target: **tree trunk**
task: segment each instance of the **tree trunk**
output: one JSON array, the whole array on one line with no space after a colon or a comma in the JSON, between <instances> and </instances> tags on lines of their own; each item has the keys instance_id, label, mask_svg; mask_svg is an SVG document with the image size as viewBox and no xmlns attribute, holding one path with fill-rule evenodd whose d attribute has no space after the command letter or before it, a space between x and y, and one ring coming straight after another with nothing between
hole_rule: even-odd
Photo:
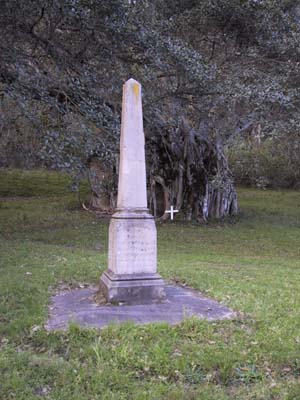
<instances>
[{"instance_id":1,"label":"tree trunk","mask_svg":"<svg viewBox=\"0 0 300 400\"><path fill-rule=\"evenodd\" d=\"M113 183L115 179L112 171L96 156L91 156L88 161L88 174L89 182L91 189L91 196L89 204L89 208L92 210L95 210L103 212L111 213L115 207L116 199L115 193L113 189Z\"/></svg>"}]
</instances>

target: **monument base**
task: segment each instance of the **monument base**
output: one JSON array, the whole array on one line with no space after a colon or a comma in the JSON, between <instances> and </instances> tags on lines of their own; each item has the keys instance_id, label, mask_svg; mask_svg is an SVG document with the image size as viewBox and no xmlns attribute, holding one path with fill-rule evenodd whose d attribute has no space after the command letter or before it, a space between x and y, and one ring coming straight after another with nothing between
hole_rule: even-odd
<instances>
[{"instance_id":1,"label":"monument base","mask_svg":"<svg viewBox=\"0 0 300 400\"><path fill-rule=\"evenodd\" d=\"M103 273L100 280L100 291L108 303L144 304L163 301L166 297L164 287L165 285L163 280L158 273L150 274L131 274L117 275L108 270Z\"/></svg>"}]
</instances>

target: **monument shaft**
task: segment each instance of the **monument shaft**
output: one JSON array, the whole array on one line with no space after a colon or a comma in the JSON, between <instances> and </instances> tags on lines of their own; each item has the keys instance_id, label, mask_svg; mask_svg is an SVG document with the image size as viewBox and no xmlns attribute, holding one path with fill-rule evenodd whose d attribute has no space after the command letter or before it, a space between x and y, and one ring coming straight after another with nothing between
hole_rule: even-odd
<instances>
[{"instance_id":1,"label":"monument shaft","mask_svg":"<svg viewBox=\"0 0 300 400\"><path fill-rule=\"evenodd\" d=\"M123 87L122 117L121 126L120 160L119 173L117 209L147 209L146 177L145 156L145 143L143 127L141 85L131 78Z\"/></svg>"},{"instance_id":2,"label":"monument shaft","mask_svg":"<svg viewBox=\"0 0 300 400\"><path fill-rule=\"evenodd\" d=\"M146 173L145 152L145 143L143 126L141 88L140 84L131 78L123 87L122 122L121 131L119 175L117 209L111 218L109 232L109 252L108 269L102 276L100 280L100 290L109 302L144 303L151 302L163 299L165 295L163 281L157 273L157 255L156 228L154 219L150 214L147 207Z\"/></svg>"}]
</instances>

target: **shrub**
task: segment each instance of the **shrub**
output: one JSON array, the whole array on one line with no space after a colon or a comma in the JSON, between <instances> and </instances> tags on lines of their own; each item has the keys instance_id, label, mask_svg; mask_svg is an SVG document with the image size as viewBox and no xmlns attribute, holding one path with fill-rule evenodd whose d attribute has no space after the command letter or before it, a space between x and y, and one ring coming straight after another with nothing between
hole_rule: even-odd
<instances>
[{"instance_id":1,"label":"shrub","mask_svg":"<svg viewBox=\"0 0 300 400\"><path fill-rule=\"evenodd\" d=\"M300 189L300 134L290 134L280 138L268 138L259 145L254 145L246 142L237 144L230 149L229 154L229 163L235 179L236 183L264 188L268 187L275 188L281 188Z\"/></svg>"}]
</instances>

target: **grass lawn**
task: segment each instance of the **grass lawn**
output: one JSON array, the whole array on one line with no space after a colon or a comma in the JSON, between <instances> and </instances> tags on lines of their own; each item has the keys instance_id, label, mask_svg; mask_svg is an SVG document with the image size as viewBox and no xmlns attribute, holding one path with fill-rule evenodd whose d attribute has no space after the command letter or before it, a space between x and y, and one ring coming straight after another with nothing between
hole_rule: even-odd
<instances>
[{"instance_id":1,"label":"grass lawn","mask_svg":"<svg viewBox=\"0 0 300 400\"><path fill-rule=\"evenodd\" d=\"M239 317L231 321L209 322L189 318L179 325L156 324L137 327L130 323L119 326L112 325L102 330L84 330L74 325L67 332L47 333L43 328L47 315L47 307L51 293L60 284L75 286L79 283L96 283L106 266L108 222L80 209L75 195L67 191L69 180L65 176L43 172L26 173L1 171L0 179L0 400L53 399L57 400L128 399L132 400L153 399L278 400L300 400L300 192L239 189L240 216L231 220L206 225L186 224L179 222L158 225L158 272L167 280L174 280L187 284L220 301L239 312Z\"/></svg>"}]
</instances>

